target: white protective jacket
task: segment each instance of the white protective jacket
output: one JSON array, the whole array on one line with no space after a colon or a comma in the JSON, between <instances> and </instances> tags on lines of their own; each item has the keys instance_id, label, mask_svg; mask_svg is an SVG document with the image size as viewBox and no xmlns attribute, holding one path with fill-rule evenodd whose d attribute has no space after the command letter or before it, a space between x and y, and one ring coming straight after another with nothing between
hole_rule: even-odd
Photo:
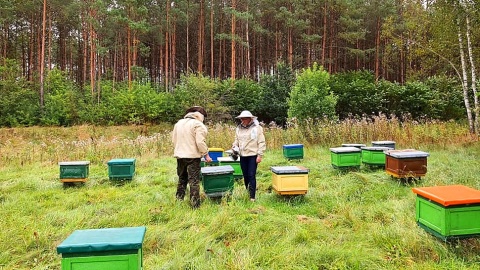
<instances>
[{"instance_id":1,"label":"white protective jacket","mask_svg":"<svg viewBox=\"0 0 480 270\"><path fill-rule=\"evenodd\" d=\"M249 126L245 127L241 125L241 124L237 126L235 134L235 139L232 145L232 149L238 150L240 156L254 156L256 155L263 156L266 146L265 138L262 126L258 122L255 118Z\"/></svg>"},{"instance_id":2,"label":"white protective jacket","mask_svg":"<svg viewBox=\"0 0 480 270\"><path fill-rule=\"evenodd\" d=\"M200 158L208 153L208 147L206 143L206 139L208 132L207 128L203 123L204 118L202 114L198 112L192 112L186 114L184 118L180 120L175 124L172 135L172 140L174 147L174 158Z\"/></svg>"}]
</instances>

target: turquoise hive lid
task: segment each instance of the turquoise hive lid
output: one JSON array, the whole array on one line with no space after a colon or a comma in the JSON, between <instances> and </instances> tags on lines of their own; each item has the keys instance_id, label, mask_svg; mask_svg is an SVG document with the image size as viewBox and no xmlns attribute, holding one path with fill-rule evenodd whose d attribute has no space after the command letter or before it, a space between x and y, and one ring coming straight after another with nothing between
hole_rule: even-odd
<instances>
[{"instance_id":1,"label":"turquoise hive lid","mask_svg":"<svg viewBox=\"0 0 480 270\"><path fill-rule=\"evenodd\" d=\"M113 159L109 161L108 160L108 164L112 165L123 164L134 164L136 160L135 158L128 158L124 159Z\"/></svg>"},{"instance_id":2,"label":"turquoise hive lid","mask_svg":"<svg viewBox=\"0 0 480 270\"><path fill-rule=\"evenodd\" d=\"M130 250L141 249L146 229L143 225L142 227L109 228L102 229L98 229L76 230L57 247L57 253L79 253L104 251L125 250Z\"/></svg>"}]
</instances>

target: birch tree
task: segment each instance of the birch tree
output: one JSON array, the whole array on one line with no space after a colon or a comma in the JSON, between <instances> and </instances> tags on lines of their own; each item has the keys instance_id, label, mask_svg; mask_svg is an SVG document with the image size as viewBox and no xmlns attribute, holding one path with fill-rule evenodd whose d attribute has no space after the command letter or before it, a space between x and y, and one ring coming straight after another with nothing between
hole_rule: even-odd
<instances>
[{"instance_id":1,"label":"birch tree","mask_svg":"<svg viewBox=\"0 0 480 270\"><path fill-rule=\"evenodd\" d=\"M459 50L462 72L462 84L464 100L470 132L478 134L479 129L478 125L479 121L479 117L478 100L476 88L476 78L475 63L473 58L471 37L469 32L471 32L469 14L470 8L473 4L465 0L459 0L458 4L459 10L457 20L457 26ZM469 64L465 58L463 35L462 30L465 31L468 58ZM474 115L472 115L472 109L469 98L469 88L471 88L473 93L474 101L473 107ZM471 78L471 84L469 87L468 74L468 69L470 69Z\"/></svg>"}]
</instances>

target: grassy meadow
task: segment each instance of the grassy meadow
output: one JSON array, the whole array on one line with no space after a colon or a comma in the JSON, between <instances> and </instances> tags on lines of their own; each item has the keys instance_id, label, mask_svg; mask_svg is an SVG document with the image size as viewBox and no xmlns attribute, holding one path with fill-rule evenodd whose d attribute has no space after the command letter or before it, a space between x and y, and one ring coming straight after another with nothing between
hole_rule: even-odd
<instances>
[{"instance_id":1,"label":"grassy meadow","mask_svg":"<svg viewBox=\"0 0 480 270\"><path fill-rule=\"evenodd\" d=\"M177 180L169 133L172 126L137 126L105 127L83 126L63 128L0 128L0 269L60 269L61 255L56 253L56 247L75 230L114 227L147 226L143 247L143 267L148 270L159 269L480 269L480 239L474 238L444 242L428 234L415 224L415 195L410 188L417 186L461 184L480 189L480 145L477 137L469 135L467 127L454 123L418 122L402 122L381 117L373 120L361 119L337 123L313 122L303 128L293 124L286 130L275 127L265 127L268 149L257 175L258 187L257 202L251 203L241 181L237 182L230 198L214 200L204 196L201 207L193 211L187 202L174 201ZM331 167L329 148L345 143L364 143L368 145L375 140L394 140L398 149L412 148L429 153L427 175L417 182L405 183L386 174L384 170L364 167L356 171L339 172ZM272 192L270 166L301 165L310 169L308 194L304 196L280 196ZM65 188L59 180L59 161L90 160L90 177L84 185ZM108 180L107 163L112 158L137 158L134 180L121 184ZM229 149L234 132L233 125L209 124L209 146ZM282 156L282 144L304 143L306 156L303 160L289 161Z\"/></svg>"}]
</instances>

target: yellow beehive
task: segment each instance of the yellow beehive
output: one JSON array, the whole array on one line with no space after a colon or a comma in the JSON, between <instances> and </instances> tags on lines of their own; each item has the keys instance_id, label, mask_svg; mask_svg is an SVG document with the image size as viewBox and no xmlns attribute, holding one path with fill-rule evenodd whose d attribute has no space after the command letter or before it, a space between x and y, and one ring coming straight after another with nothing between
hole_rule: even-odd
<instances>
[{"instance_id":1,"label":"yellow beehive","mask_svg":"<svg viewBox=\"0 0 480 270\"><path fill-rule=\"evenodd\" d=\"M272 186L275 191L276 192L281 195L303 195L307 193L308 189L308 174L309 170L301 166L275 166L271 167L272 175Z\"/></svg>"}]
</instances>

